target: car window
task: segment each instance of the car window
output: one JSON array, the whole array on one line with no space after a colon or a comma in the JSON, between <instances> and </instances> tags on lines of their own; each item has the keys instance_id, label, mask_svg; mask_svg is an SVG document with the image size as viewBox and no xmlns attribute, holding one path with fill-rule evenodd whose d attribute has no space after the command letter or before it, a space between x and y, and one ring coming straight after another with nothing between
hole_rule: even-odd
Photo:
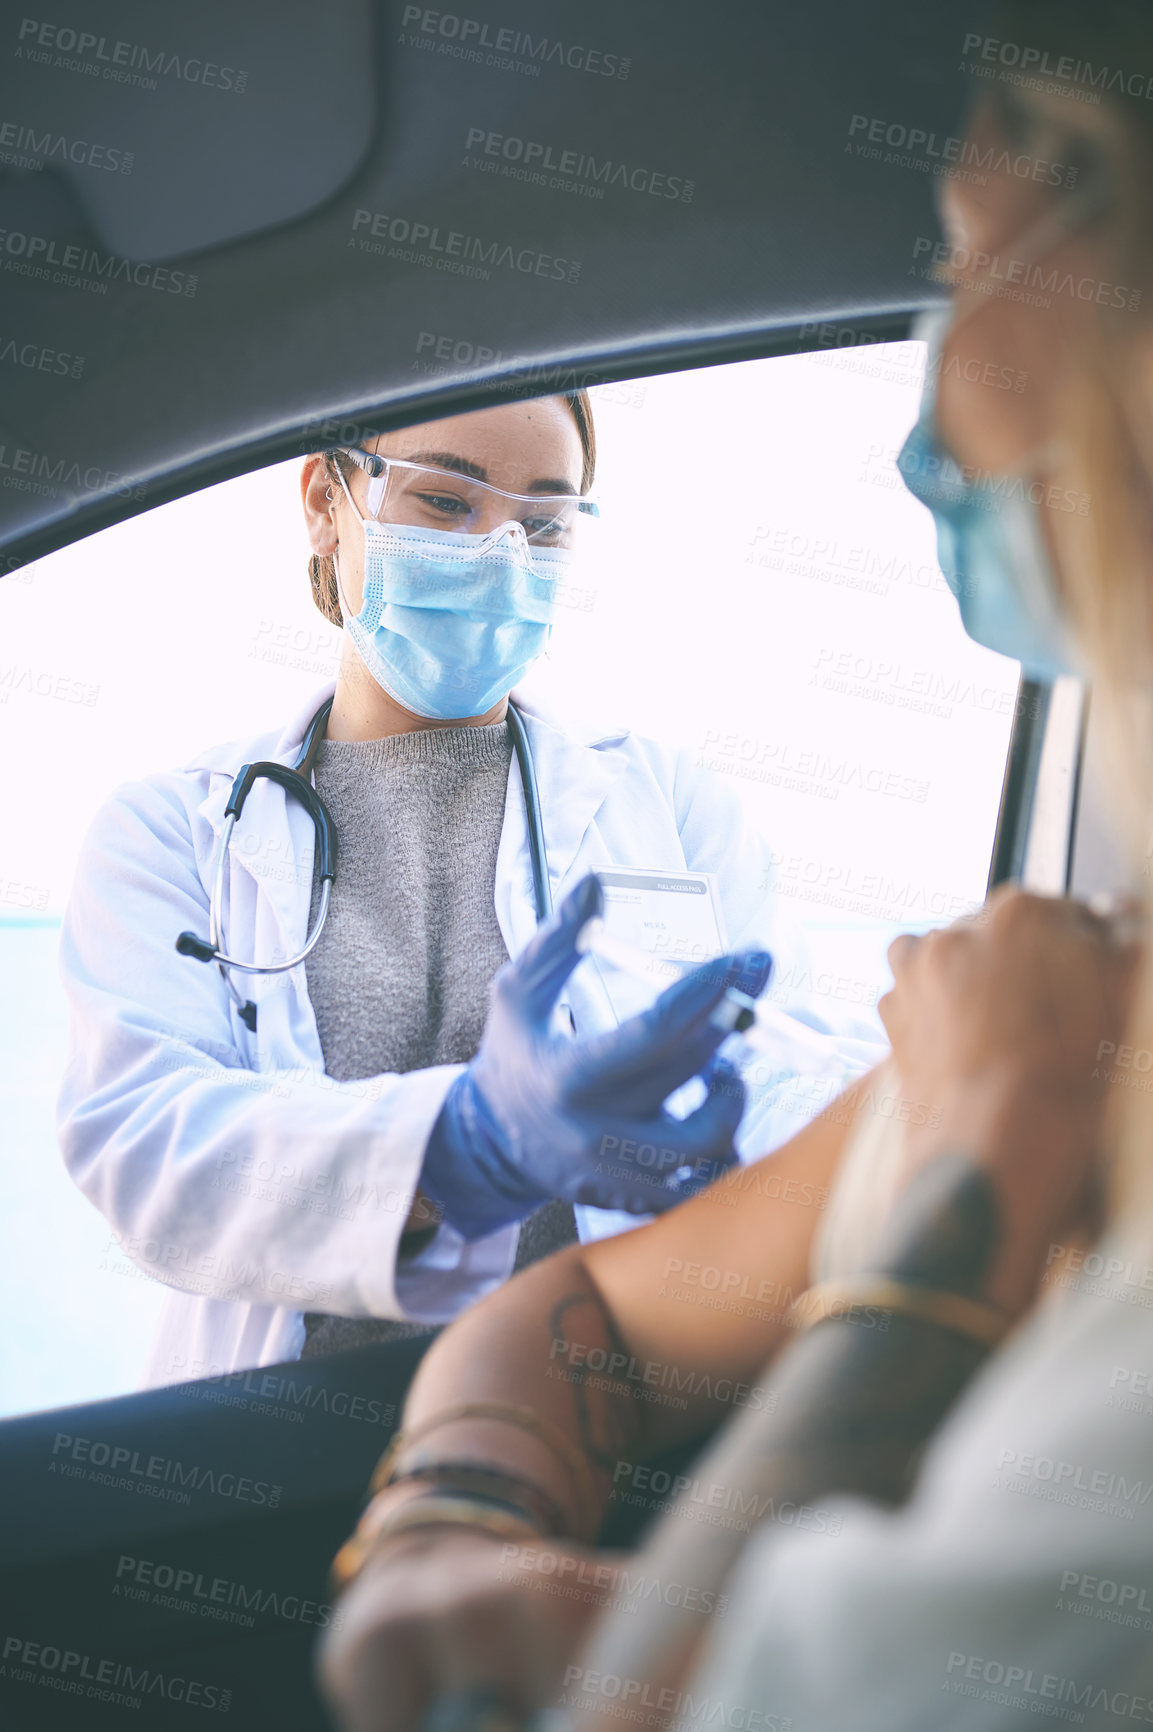
<instances>
[{"instance_id":1,"label":"car window","mask_svg":"<svg viewBox=\"0 0 1153 1732\"><path fill-rule=\"evenodd\" d=\"M888 982L884 951L894 933L945 923L983 898L1018 682L1018 665L970 643L937 565L930 517L904 490L895 459L918 405L925 350L917 342L842 348L833 333L815 352L602 386L595 391L600 519L588 562L570 584L548 654L523 689L562 715L629 727L682 748L726 779L770 844L774 887L810 941L809 990L837 1016L877 1030L876 1002ZM180 764L205 744L269 731L291 718L335 671L340 637L310 602L296 464L283 464L202 492L105 531L18 572L0 588L0 734L9 818L0 831L0 1154L6 1191L0 1298L8 1318L1 1412L17 1412L123 1392L136 1386L164 1297L64 1173L52 1113L65 1055L65 1010L54 953L82 834L98 806L121 781Z\"/></svg>"}]
</instances>

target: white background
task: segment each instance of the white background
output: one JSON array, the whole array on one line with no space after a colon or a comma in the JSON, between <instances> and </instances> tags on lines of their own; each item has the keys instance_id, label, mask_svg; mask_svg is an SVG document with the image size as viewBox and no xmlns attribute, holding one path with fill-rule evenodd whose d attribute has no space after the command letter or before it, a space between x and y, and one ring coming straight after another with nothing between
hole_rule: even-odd
<instances>
[{"instance_id":1,"label":"white background","mask_svg":"<svg viewBox=\"0 0 1153 1732\"><path fill-rule=\"evenodd\" d=\"M969 643L937 567L931 519L905 492L892 460L916 414L924 349L912 343L747 363L605 388L596 394L601 514L594 562L577 578L591 606L566 612L531 683L561 713L615 722L691 747L732 778L779 856L778 885L811 937L829 996L859 1010L887 986L883 949L895 930L944 923L983 896L1018 673L1017 665ZM56 926L89 817L118 782L182 762L204 744L280 725L335 669L338 635L311 606L295 463L213 488L76 544L0 585L0 734L6 815L0 825L0 1162L3 1177L1 1413L94 1398L134 1386L162 1292L109 1251L109 1229L71 1186L56 1151L51 1108L63 1056L64 1006L55 975Z\"/></svg>"}]
</instances>

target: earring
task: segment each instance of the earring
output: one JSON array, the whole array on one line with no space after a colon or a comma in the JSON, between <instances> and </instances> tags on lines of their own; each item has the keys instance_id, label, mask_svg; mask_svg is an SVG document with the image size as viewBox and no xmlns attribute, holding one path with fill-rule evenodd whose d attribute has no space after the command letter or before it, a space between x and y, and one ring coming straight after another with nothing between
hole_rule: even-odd
<instances>
[{"instance_id":1,"label":"earring","mask_svg":"<svg viewBox=\"0 0 1153 1732\"><path fill-rule=\"evenodd\" d=\"M326 491L326 499L330 502L334 502L334 497L332 493L330 486Z\"/></svg>"}]
</instances>

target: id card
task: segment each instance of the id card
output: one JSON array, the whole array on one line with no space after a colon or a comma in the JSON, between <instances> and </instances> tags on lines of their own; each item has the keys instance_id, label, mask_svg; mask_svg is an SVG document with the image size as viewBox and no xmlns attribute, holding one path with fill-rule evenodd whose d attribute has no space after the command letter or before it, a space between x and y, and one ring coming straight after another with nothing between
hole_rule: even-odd
<instances>
[{"instance_id":1,"label":"id card","mask_svg":"<svg viewBox=\"0 0 1153 1732\"><path fill-rule=\"evenodd\" d=\"M714 884L710 874L690 871L670 871L615 866L595 869L604 893L604 921L607 934L628 942L651 958L654 984L661 988L691 969L723 952L724 940Z\"/></svg>"},{"instance_id":2,"label":"id card","mask_svg":"<svg viewBox=\"0 0 1153 1732\"><path fill-rule=\"evenodd\" d=\"M724 930L711 874L609 866L594 868L604 893L603 919L607 936L625 942L648 961L638 959L638 969L625 971L598 954L589 959L599 974L613 1009L620 1021L649 1007L658 994L689 970L724 951ZM582 1242L636 1228L638 1216L577 1204L575 1214ZM686 1110L698 1104L699 1083L689 1082ZM677 1091L666 1104L675 1112L681 1091Z\"/></svg>"}]
</instances>

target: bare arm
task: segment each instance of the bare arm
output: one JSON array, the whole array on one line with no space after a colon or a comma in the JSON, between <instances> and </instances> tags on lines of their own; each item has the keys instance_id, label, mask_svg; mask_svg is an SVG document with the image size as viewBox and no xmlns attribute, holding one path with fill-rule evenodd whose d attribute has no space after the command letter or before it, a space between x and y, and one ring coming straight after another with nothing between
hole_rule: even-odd
<instances>
[{"instance_id":1,"label":"bare arm","mask_svg":"<svg viewBox=\"0 0 1153 1732\"><path fill-rule=\"evenodd\" d=\"M711 1431L734 1411L733 1383L751 1389L764 1362L782 1342L791 1298L807 1285L809 1257L820 1208L856 1117L841 1100L768 1159L733 1174L649 1226L592 1245L572 1247L532 1267L456 1320L431 1348L419 1370L403 1416L407 1437L392 1466L399 1475L430 1469L443 1484L468 1484L461 1463L482 1464L508 1477L514 1500L523 1502L526 1481L558 1512L546 1566L582 1570L612 1491L614 1464ZM349 1732L409 1732L433 1697L491 1683L501 1697L530 1708L546 1700L612 1582L612 1564L597 1565L595 1583L573 1594L540 1592L531 1548L458 1527L402 1533L371 1547L360 1576L340 1601L344 1620L321 1654L325 1688ZM561 1434L564 1452L522 1425L475 1416L445 1422L444 1411L481 1402L527 1408ZM428 1480L402 1479L375 1502L387 1519L406 1501L428 1494ZM676 1298L678 1291L709 1301L728 1277L727 1310Z\"/></svg>"},{"instance_id":2,"label":"bare arm","mask_svg":"<svg viewBox=\"0 0 1153 1732\"><path fill-rule=\"evenodd\" d=\"M783 1344L788 1291L805 1285L819 1190L829 1183L854 1124L869 1107L866 1080L771 1159L730 1178L650 1228L559 1257L527 1273L445 1333L419 1378L405 1420L410 1427L461 1401L504 1400L544 1413L563 1434L559 1451L521 1425L475 1420L436 1425L407 1452L411 1462L489 1459L510 1476L537 1481L566 1512L559 1533L592 1537L609 1491L611 1465L735 1419L693 1474L758 1498L753 1512L849 1490L892 1503L904 1495L921 1446L980 1358L971 1342L915 1317L894 1316L885 1331L830 1320L798 1343L774 1373L778 1401L770 1413L716 1399L718 1376L754 1383L763 1362ZM898 987L882 1006L904 1088L913 1099L942 1105L930 1133L909 1137L915 1162L953 1153L907 1200L906 1214L875 1247L873 1265L913 1285L953 1288L1016 1317L1030 1305L1054 1233L1064 1241L1095 1160L1103 1088L1092 1056L1121 1030L1132 963L1094 922L1071 905L1005 893L992 899L984 919L891 951ZM347 1622L325 1645L325 1681L351 1732L406 1732L432 1697L487 1691L524 1713L551 1699L600 1605L633 1591L614 1581L613 1559L565 1538L513 1543L460 1528L395 1534L376 1550L343 1604ZM641 1615L648 1599L594 1637L592 1671L674 1685L692 1659L700 1628L649 1629ZM629 1568L641 1581L721 1582L746 1532L685 1522L674 1509ZM649 1399L648 1362L712 1374L708 1392L683 1389L684 1408ZM725 1296L725 1278L755 1284L743 1312L677 1300L667 1283L678 1274L690 1291ZM719 1271L709 1285L669 1259ZM571 1701L594 1712L605 1725L604 1699ZM605 1354L602 1373L586 1368L594 1348ZM720 1199L747 1184L735 1209ZM769 1282L763 1310L754 1298L760 1281ZM609 1355L629 1355L608 1378ZM691 1616L708 1613L703 1594Z\"/></svg>"},{"instance_id":3,"label":"bare arm","mask_svg":"<svg viewBox=\"0 0 1153 1732\"><path fill-rule=\"evenodd\" d=\"M406 1407L405 1429L414 1434L445 1409L485 1400L530 1408L569 1438L589 1461L597 1511L590 1510L588 1493L545 1441L504 1421L472 1417L439 1425L400 1456L399 1466L478 1458L537 1482L570 1513L570 1533L590 1538L609 1496L615 1462L655 1453L708 1432L755 1397L758 1375L786 1336L791 1301L807 1287L810 1250L825 1197L861 1104L870 1097L866 1077L770 1158L731 1173L694 1199L639 1230L562 1252L526 1271L461 1317L442 1335L421 1364Z\"/></svg>"}]
</instances>

